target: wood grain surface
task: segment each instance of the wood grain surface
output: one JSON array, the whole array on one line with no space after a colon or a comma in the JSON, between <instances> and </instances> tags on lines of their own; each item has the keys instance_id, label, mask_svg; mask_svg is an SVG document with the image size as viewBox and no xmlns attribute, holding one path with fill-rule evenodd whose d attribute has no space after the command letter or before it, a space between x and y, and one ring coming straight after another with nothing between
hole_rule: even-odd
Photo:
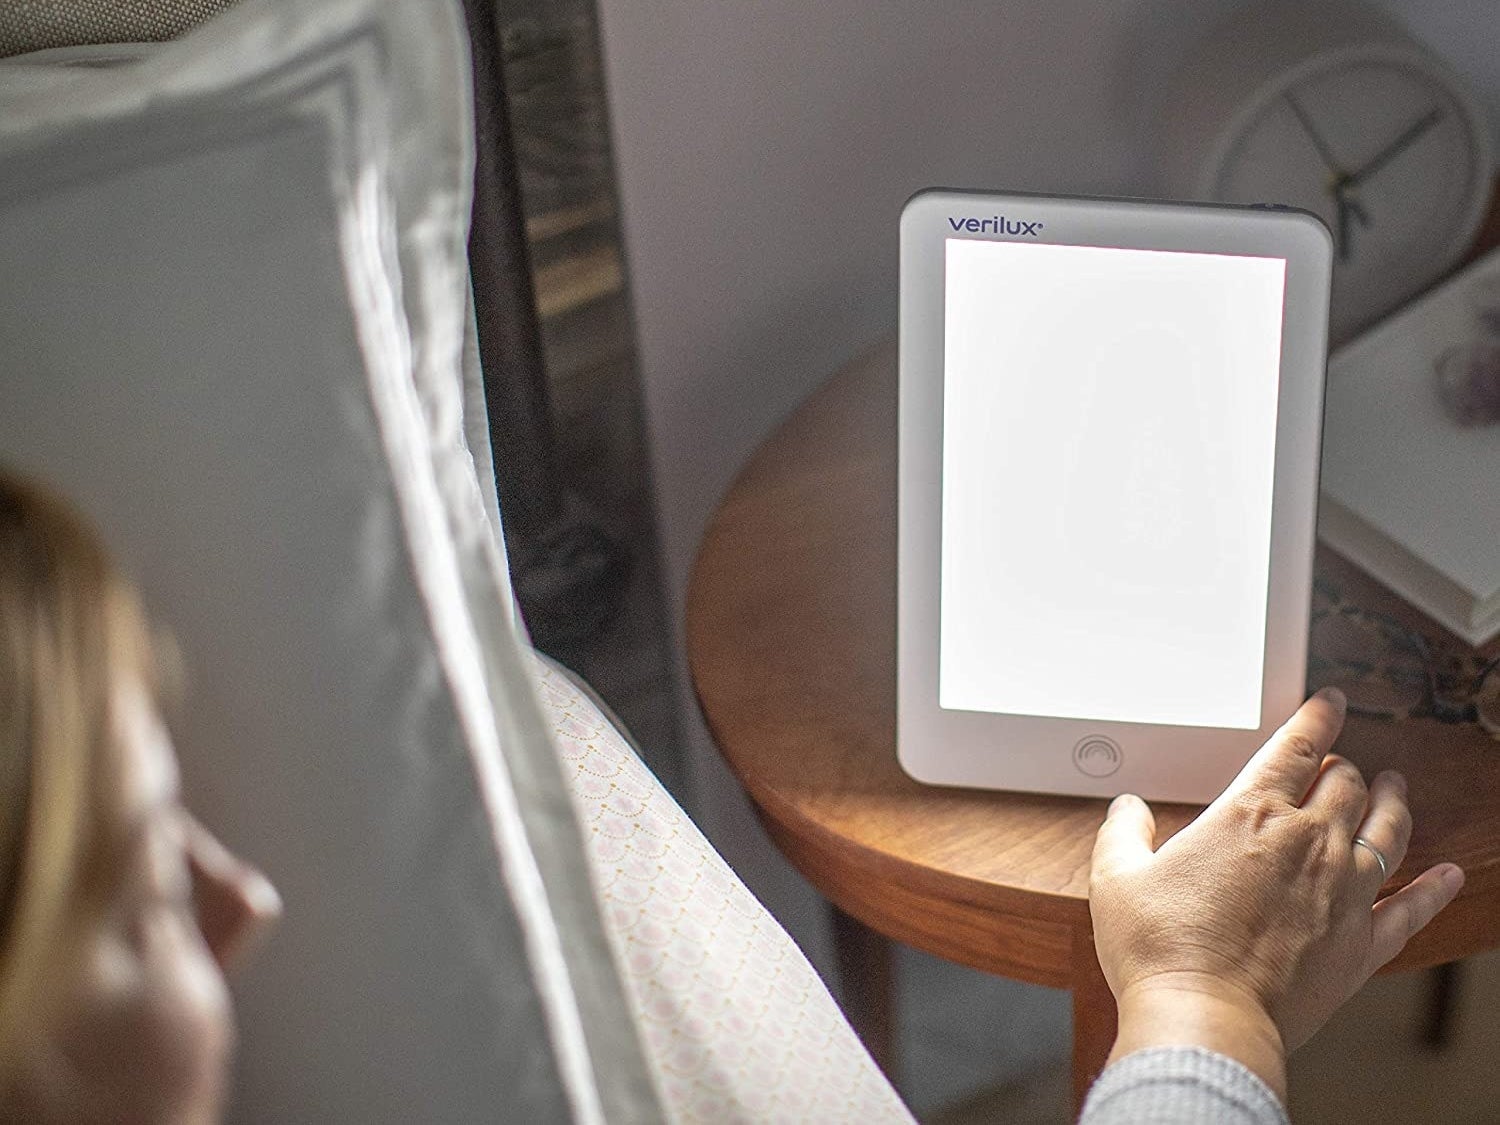
<instances>
[{"instance_id":1,"label":"wood grain surface","mask_svg":"<svg viewBox=\"0 0 1500 1125\"><path fill-rule=\"evenodd\" d=\"M1078 942L1089 933L1086 897L1090 850L1106 804L1099 800L928 787L906 777L895 757L896 369L894 345L886 344L854 361L809 398L757 452L731 487L706 532L689 586L687 612L688 652L694 687L716 743L755 804L773 839L794 865L837 906L881 933L968 966L1053 987L1080 985ZM1393 966L1407 968L1453 960L1500 944L1500 745L1476 727L1418 719L1398 723L1351 716L1337 748L1367 773L1392 765L1408 776L1416 828L1410 854L1391 884L1392 890L1434 861L1453 860L1465 868L1469 880L1459 900L1413 942ZM1452 642L1441 629L1336 556L1321 550L1316 566L1356 604L1397 616L1433 638ZM1192 819L1194 807L1155 805L1163 840Z\"/></svg>"}]
</instances>

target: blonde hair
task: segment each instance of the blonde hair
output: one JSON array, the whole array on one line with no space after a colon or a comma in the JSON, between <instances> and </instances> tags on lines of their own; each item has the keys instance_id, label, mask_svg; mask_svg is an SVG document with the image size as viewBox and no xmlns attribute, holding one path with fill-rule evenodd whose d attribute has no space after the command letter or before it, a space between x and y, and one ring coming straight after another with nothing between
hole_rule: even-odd
<instances>
[{"instance_id":1,"label":"blonde hair","mask_svg":"<svg viewBox=\"0 0 1500 1125\"><path fill-rule=\"evenodd\" d=\"M99 538L59 496L0 468L0 1095L13 1078L25 1045L63 997L80 941L118 875L123 831L119 786L119 755L110 701L121 674L138 673L150 680L149 637L138 599L114 569Z\"/></svg>"}]
</instances>

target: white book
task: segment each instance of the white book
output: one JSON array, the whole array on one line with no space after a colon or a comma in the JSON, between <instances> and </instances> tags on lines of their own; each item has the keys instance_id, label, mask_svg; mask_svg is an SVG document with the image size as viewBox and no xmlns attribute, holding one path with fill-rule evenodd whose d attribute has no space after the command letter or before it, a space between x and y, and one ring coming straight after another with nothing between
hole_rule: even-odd
<instances>
[{"instance_id":1,"label":"white book","mask_svg":"<svg viewBox=\"0 0 1500 1125\"><path fill-rule=\"evenodd\" d=\"M1334 354L1329 360L1318 532L1322 540L1473 646L1500 632L1500 424L1459 425L1444 406L1437 391L1436 363L1449 349L1489 343L1500 350L1500 336L1488 331L1476 313L1487 299L1500 304L1500 254L1497 250Z\"/></svg>"}]
</instances>

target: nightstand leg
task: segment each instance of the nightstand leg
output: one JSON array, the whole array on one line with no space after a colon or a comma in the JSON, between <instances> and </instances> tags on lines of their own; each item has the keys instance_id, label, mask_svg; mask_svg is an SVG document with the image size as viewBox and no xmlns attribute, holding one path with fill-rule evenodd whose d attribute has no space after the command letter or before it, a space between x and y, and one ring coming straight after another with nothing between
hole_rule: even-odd
<instances>
[{"instance_id":1,"label":"nightstand leg","mask_svg":"<svg viewBox=\"0 0 1500 1125\"><path fill-rule=\"evenodd\" d=\"M1113 1045L1117 1028L1117 1012L1115 1002L1098 963L1091 930L1082 927L1073 933L1073 1083L1075 1112L1081 1109L1089 1088L1104 1066Z\"/></svg>"},{"instance_id":2,"label":"nightstand leg","mask_svg":"<svg viewBox=\"0 0 1500 1125\"><path fill-rule=\"evenodd\" d=\"M894 979L891 941L832 905L832 932L845 1014L874 1060L893 1085L897 1085L895 1068Z\"/></svg>"},{"instance_id":3,"label":"nightstand leg","mask_svg":"<svg viewBox=\"0 0 1500 1125\"><path fill-rule=\"evenodd\" d=\"M1451 1038L1457 997L1461 985L1463 962L1448 962L1428 969L1429 993L1427 1018L1422 1037L1425 1046L1440 1049L1447 1046Z\"/></svg>"}]
</instances>

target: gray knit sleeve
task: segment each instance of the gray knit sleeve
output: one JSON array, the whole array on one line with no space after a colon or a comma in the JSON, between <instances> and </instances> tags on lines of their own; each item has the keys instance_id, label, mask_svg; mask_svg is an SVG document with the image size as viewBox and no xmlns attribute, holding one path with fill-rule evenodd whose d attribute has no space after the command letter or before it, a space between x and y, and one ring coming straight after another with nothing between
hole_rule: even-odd
<instances>
[{"instance_id":1,"label":"gray knit sleeve","mask_svg":"<svg viewBox=\"0 0 1500 1125\"><path fill-rule=\"evenodd\" d=\"M1288 1125L1288 1118L1278 1098L1262 1080L1237 1061L1200 1047L1157 1047L1134 1052L1107 1067L1090 1090L1078 1125L1273 1125Z\"/></svg>"}]
</instances>

